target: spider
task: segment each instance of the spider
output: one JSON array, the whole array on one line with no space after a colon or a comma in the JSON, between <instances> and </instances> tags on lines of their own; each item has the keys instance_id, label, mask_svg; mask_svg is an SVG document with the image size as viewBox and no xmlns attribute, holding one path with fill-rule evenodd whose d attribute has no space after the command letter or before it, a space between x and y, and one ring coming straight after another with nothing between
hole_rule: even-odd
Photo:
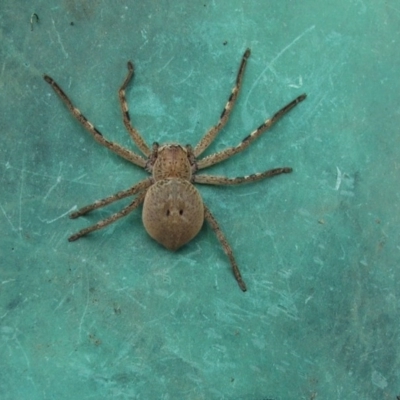
<instances>
[{"instance_id":1,"label":"spider","mask_svg":"<svg viewBox=\"0 0 400 400\"><path fill-rule=\"evenodd\" d=\"M217 221L202 199L194 184L221 185L234 185L258 181L263 179L292 171L290 167L277 168L245 176L232 178L221 176L198 174L198 171L219 163L244 150L256 139L299 103L306 98L306 94L300 95L282 108L242 140L237 146L228 148L202 158L199 157L210 145L227 122L240 91L245 70L251 49L247 49L243 54L233 89L216 125L210 128L194 148L190 145L170 144L159 145L156 141L150 149L141 135L132 125L125 94L126 89L134 74L133 62L127 62L128 73L118 92L124 124L132 139L143 155L123 147L117 143L107 140L103 135L74 105L58 84L49 75L44 75L44 79L61 99L72 114L93 137L96 141L121 157L146 170L151 175L127 189L83 207L69 215L73 219L127 197L136 196L126 207L93 225L83 229L69 237L70 242L78 239L89 233L103 228L125 216L143 204L142 220L145 228L151 237L170 250L176 250L194 238L199 232L205 220L210 224L230 262L234 276L242 292L247 290L231 248Z\"/></svg>"}]
</instances>

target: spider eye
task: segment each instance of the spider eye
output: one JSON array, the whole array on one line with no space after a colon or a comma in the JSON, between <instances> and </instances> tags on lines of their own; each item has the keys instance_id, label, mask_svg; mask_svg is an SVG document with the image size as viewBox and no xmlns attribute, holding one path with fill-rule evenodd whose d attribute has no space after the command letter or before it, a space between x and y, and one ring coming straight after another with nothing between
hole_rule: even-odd
<instances>
[{"instance_id":1,"label":"spider eye","mask_svg":"<svg viewBox=\"0 0 400 400\"><path fill-rule=\"evenodd\" d=\"M181 209L180 211L179 209L179 214L182 215L183 213L183 209Z\"/></svg>"},{"instance_id":2,"label":"spider eye","mask_svg":"<svg viewBox=\"0 0 400 400\"><path fill-rule=\"evenodd\" d=\"M169 208L166 212L166 216L169 216L170 215L170 211Z\"/></svg>"}]
</instances>

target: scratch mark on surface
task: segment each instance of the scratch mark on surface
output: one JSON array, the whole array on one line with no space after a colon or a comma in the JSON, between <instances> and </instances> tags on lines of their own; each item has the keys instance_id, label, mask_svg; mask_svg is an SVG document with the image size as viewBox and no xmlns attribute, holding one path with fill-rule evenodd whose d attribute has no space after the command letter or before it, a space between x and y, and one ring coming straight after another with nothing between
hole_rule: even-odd
<instances>
[{"instance_id":1,"label":"scratch mark on surface","mask_svg":"<svg viewBox=\"0 0 400 400\"><path fill-rule=\"evenodd\" d=\"M116 290L122 292L123 292L125 296L126 296L132 300L142 308L142 309L146 309L147 308L144 304L140 303L137 299L126 292L124 291L127 289L131 289L128 287L123 287L125 288L120 288Z\"/></svg>"},{"instance_id":2,"label":"scratch mark on surface","mask_svg":"<svg viewBox=\"0 0 400 400\"><path fill-rule=\"evenodd\" d=\"M313 295L308 296L305 300L305 304L307 304L313 297Z\"/></svg>"},{"instance_id":3,"label":"scratch mark on surface","mask_svg":"<svg viewBox=\"0 0 400 400\"><path fill-rule=\"evenodd\" d=\"M256 86L257 86L258 82L266 72L267 70L271 70L273 72L271 68L274 63L290 48L305 35L310 32L315 28L315 25L313 25L307 29L301 34L297 37L279 52L267 65L264 69L255 80L252 85L247 96L246 101L247 102L252 92Z\"/></svg>"},{"instance_id":4,"label":"scratch mark on surface","mask_svg":"<svg viewBox=\"0 0 400 400\"><path fill-rule=\"evenodd\" d=\"M52 23L57 36L58 42L60 44L62 51L67 59L69 57L68 54L65 49L62 43L61 38L58 32L58 31L55 26L55 22L53 18L52 21Z\"/></svg>"},{"instance_id":5,"label":"scratch mark on surface","mask_svg":"<svg viewBox=\"0 0 400 400\"><path fill-rule=\"evenodd\" d=\"M7 283L16 281L16 279L10 279L8 280L2 281L1 284L6 284Z\"/></svg>"},{"instance_id":6,"label":"scratch mark on surface","mask_svg":"<svg viewBox=\"0 0 400 400\"><path fill-rule=\"evenodd\" d=\"M0 316L0 319L4 319L8 314L10 312L7 311L6 313Z\"/></svg>"},{"instance_id":7,"label":"scratch mark on surface","mask_svg":"<svg viewBox=\"0 0 400 400\"><path fill-rule=\"evenodd\" d=\"M158 72L160 72L166 68L171 62L175 57L173 57L175 56L171 57L161 69L160 68Z\"/></svg>"},{"instance_id":8,"label":"scratch mark on surface","mask_svg":"<svg viewBox=\"0 0 400 400\"><path fill-rule=\"evenodd\" d=\"M314 100L314 104L313 107L306 113L309 115L313 115L316 109L318 109L319 105L324 102L324 101L328 94L327 93L323 93L325 94L319 95L316 98L317 101L315 102ZM318 98L319 96L319 100Z\"/></svg>"},{"instance_id":9,"label":"scratch mark on surface","mask_svg":"<svg viewBox=\"0 0 400 400\"><path fill-rule=\"evenodd\" d=\"M186 77L181 80L175 83L177 84L175 85L179 85L183 83L189 79L193 73L193 68Z\"/></svg>"},{"instance_id":10,"label":"scratch mark on surface","mask_svg":"<svg viewBox=\"0 0 400 400\"><path fill-rule=\"evenodd\" d=\"M58 304L53 311L54 314L65 302L68 297L68 295L67 295L65 296L64 296Z\"/></svg>"},{"instance_id":11,"label":"scratch mark on surface","mask_svg":"<svg viewBox=\"0 0 400 400\"><path fill-rule=\"evenodd\" d=\"M11 166L9 162L1 164L0 165L3 165L6 169L11 169L16 171L25 173L29 175L36 176L44 178L57 179L58 177L59 176L44 174L40 173ZM78 183L90 186L102 186L99 184L92 184L94 183L88 181L86 182L77 182L88 174L85 173L74 179L69 179L63 178L64 181L70 183Z\"/></svg>"},{"instance_id":12,"label":"scratch mark on surface","mask_svg":"<svg viewBox=\"0 0 400 400\"><path fill-rule=\"evenodd\" d=\"M4 73L6 65L6 63L3 63L0 77L3 78L4 77Z\"/></svg>"},{"instance_id":13,"label":"scratch mark on surface","mask_svg":"<svg viewBox=\"0 0 400 400\"><path fill-rule=\"evenodd\" d=\"M25 159L23 159L23 167L21 170L20 183L20 187L18 200L19 216L19 223L18 230L20 233L21 235L22 227L22 203L24 184L25 170L24 165L25 167Z\"/></svg>"},{"instance_id":14,"label":"scratch mark on surface","mask_svg":"<svg viewBox=\"0 0 400 400\"><path fill-rule=\"evenodd\" d=\"M60 165L58 175L56 181L51 187L45 196L44 195L43 201L45 201L47 199L50 194L61 181L62 177L61 174L62 167L63 165L61 161L59 165Z\"/></svg>"},{"instance_id":15,"label":"scratch mark on surface","mask_svg":"<svg viewBox=\"0 0 400 400\"><path fill-rule=\"evenodd\" d=\"M69 214L73 211L77 209L77 207L75 206L71 208L71 209L57 217L51 220L45 219L43 219L39 218L40 221L45 223L50 224L60 219Z\"/></svg>"},{"instance_id":16,"label":"scratch mark on surface","mask_svg":"<svg viewBox=\"0 0 400 400\"><path fill-rule=\"evenodd\" d=\"M30 368L30 362L28 357L20 342L17 337L15 333L14 338L15 340L22 353L23 354L27 364L28 368Z\"/></svg>"},{"instance_id":17,"label":"scratch mark on surface","mask_svg":"<svg viewBox=\"0 0 400 400\"><path fill-rule=\"evenodd\" d=\"M86 302L85 307L82 314L79 325L78 332L78 343L81 343L81 338L82 326L84 322L85 317L87 312L89 301L89 284L88 279L86 275L86 271L84 267L83 268L82 280L85 279L86 281Z\"/></svg>"},{"instance_id":18,"label":"scratch mark on surface","mask_svg":"<svg viewBox=\"0 0 400 400\"><path fill-rule=\"evenodd\" d=\"M302 76L299 76L298 83L289 84L288 86L293 88L298 89L302 87L303 85L303 81Z\"/></svg>"},{"instance_id":19,"label":"scratch mark on surface","mask_svg":"<svg viewBox=\"0 0 400 400\"><path fill-rule=\"evenodd\" d=\"M11 220L6 213L2 205L0 203L0 208L2 211L6 219L10 225L11 227L14 232L17 231L16 227L12 224Z\"/></svg>"},{"instance_id":20,"label":"scratch mark on surface","mask_svg":"<svg viewBox=\"0 0 400 400\"><path fill-rule=\"evenodd\" d=\"M259 313L254 312L250 312L243 308L220 299L216 301L217 305L216 309L217 313L224 317L225 320L236 321L238 320L243 321L251 317L260 317Z\"/></svg>"},{"instance_id":21,"label":"scratch mark on surface","mask_svg":"<svg viewBox=\"0 0 400 400\"><path fill-rule=\"evenodd\" d=\"M335 188L336 191L339 190L339 189L341 185L342 178L342 174L339 168L337 167L336 166L337 170L337 178Z\"/></svg>"},{"instance_id":22,"label":"scratch mark on surface","mask_svg":"<svg viewBox=\"0 0 400 400\"><path fill-rule=\"evenodd\" d=\"M269 236L272 242L273 249L274 249L279 261L280 266L281 265L285 264L283 262L283 260L278 248L274 239L274 234L270 234L267 236Z\"/></svg>"}]
</instances>

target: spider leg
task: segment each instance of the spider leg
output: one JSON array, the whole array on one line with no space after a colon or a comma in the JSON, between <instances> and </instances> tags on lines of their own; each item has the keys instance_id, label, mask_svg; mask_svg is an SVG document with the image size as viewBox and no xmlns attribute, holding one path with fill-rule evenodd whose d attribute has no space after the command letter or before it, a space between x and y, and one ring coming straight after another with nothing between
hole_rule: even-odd
<instances>
[{"instance_id":1,"label":"spider leg","mask_svg":"<svg viewBox=\"0 0 400 400\"><path fill-rule=\"evenodd\" d=\"M239 268L233 255L232 249L229 244L225 236L221 230L218 223L215 218L210 211L207 206L204 205L204 216L207 221L210 225L214 231L223 248L224 251L228 257L230 261L234 275L240 288L244 292L247 290L246 285L242 278Z\"/></svg>"},{"instance_id":2,"label":"spider leg","mask_svg":"<svg viewBox=\"0 0 400 400\"><path fill-rule=\"evenodd\" d=\"M103 220L100 221L94 225L88 227L81 230L75 234L69 237L68 240L70 242L74 241L89 233L103 228L107 226L121 218L127 215L139 206L143 202L146 192L141 194L133 201L127 206L120 211Z\"/></svg>"},{"instance_id":3,"label":"spider leg","mask_svg":"<svg viewBox=\"0 0 400 400\"><path fill-rule=\"evenodd\" d=\"M123 116L124 124L134 142L142 152L142 153L148 157L151 152L148 146L138 131L132 126L129 111L128 106L125 95L125 91L134 74L134 68L133 64L130 60L127 64L128 69L128 73L126 77L119 90L119 99Z\"/></svg>"},{"instance_id":4,"label":"spider leg","mask_svg":"<svg viewBox=\"0 0 400 400\"><path fill-rule=\"evenodd\" d=\"M103 137L102 133L81 113L79 109L74 106L71 101L65 93L57 83L48 75L44 75L45 81L50 84L53 89L56 93L61 99L67 107L71 113L86 129L93 137L98 143L106 147L123 158L133 163L134 164L144 168L146 164L146 160L139 155L123 147L117 143L109 141Z\"/></svg>"},{"instance_id":5,"label":"spider leg","mask_svg":"<svg viewBox=\"0 0 400 400\"><path fill-rule=\"evenodd\" d=\"M237 74L236 81L235 85L232 90L229 98L220 116L219 122L208 131L194 148L194 153L195 157L197 157L206 150L213 141L219 132L226 124L237 98L240 91L241 86L243 77L247 62L247 60L250 55L250 49L246 49L245 53L243 54L240 66Z\"/></svg>"},{"instance_id":6,"label":"spider leg","mask_svg":"<svg viewBox=\"0 0 400 400\"><path fill-rule=\"evenodd\" d=\"M136 194L148 188L153 182L153 178L148 178L143 180L130 188L129 189L120 191L113 195L100 200L98 200L91 204L83 207L78 210L70 215L70 219L74 219L86 214L96 209L101 208L114 202L119 200Z\"/></svg>"},{"instance_id":7,"label":"spider leg","mask_svg":"<svg viewBox=\"0 0 400 400\"><path fill-rule=\"evenodd\" d=\"M197 168L202 169L218 163L242 151L247 148L250 144L273 125L287 113L295 107L299 103L306 99L306 94L302 94L292 101L285 106L277 112L269 119L268 119L255 130L243 139L237 146L228 148L224 150L210 155L202 159L197 161Z\"/></svg>"},{"instance_id":8,"label":"spider leg","mask_svg":"<svg viewBox=\"0 0 400 400\"><path fill-rule=\"evenodd\" d=\"M292 168L288 167L284 167L280 168L277 168L265 171L261 173L256 173L249 175L241 177L230 178L223 176L208 175L202 174L198 175L194 175L193 179L194 183L212 185L236 185L246 183L254 182L284 173L288 173L292 172Z\"/></svg>"}]
</instances>

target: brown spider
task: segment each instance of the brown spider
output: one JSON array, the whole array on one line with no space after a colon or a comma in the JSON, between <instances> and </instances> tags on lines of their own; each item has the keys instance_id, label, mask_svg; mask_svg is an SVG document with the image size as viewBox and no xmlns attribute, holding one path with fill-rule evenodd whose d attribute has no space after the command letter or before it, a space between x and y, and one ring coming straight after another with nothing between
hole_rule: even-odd
<instances>
[{"instance_id":1,"label":"brown spider","mask_svg":"<svg viewBox=\"0 0 400 400\"><path fill-rule=\"evenodd\" d=\"M197 174L197 171L214 165L242 151L290 110L306 98L305 93L299 96L281 109L241 141L238 145L199 159L200 155L207 149L227 122L239 93L250 49L243 54L235 85L216 125L211 128L193 149L190 145L170 144L160 145L155 142L151 150L138 131L132 126L125 95L125 91L134 74L133 62L128 62L128 73L119 91L119 98L124 124L134 142L145 157L105 139L101 132L76 108L58 84L49 75L44 75L45 81L49 83L76 119L83 125L96 141L128 161L148 171L152 175L127 189L88 205L71 214L70 218L76 218L124 198L137 195L131 203L120 211L103 220L72 235L68 240L74 241L91 232L102 228L127 215L144 202L142 218L146 230L150 236L170 250L176 250L196 236L200 230L205 220L210 224L229 259L236 279L241 289L246 292L246 286L242 278L231 248L217 221L202 200L200 194L193 184L226 185L233 185L256 181L292 171L289 167L277 168L263 172L241 177L231 178L220 176Z\"/></svg>"}]
</instances>

